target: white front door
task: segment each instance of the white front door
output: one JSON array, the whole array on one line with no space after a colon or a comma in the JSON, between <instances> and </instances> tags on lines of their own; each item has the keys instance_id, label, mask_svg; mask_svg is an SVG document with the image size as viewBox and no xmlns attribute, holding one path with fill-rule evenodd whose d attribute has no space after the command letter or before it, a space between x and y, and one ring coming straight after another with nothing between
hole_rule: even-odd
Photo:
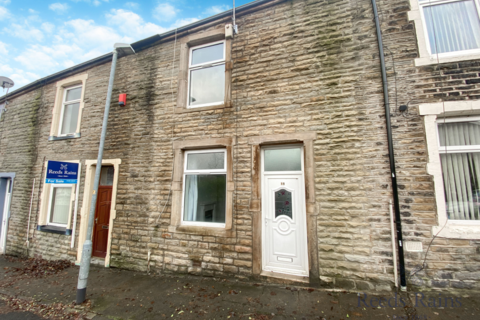
<instances>
[{"instance_id":1,"label":"white front door","mask_svg":"<svg viewBox=\"0 0 480 320\"><path fill-rule=\"evenodd\" d=\"M303 172L303 149L300 145L281 148L270 149L263 149L262 210L263 227L262 238L262 254L263 270L278 273L302 276L308 276L308 263L306 226L305 191Z\"/></svg>"},{"instance_id":2,"label":"white front door","mask_svg":"<svg viewBox=\"0 0 480 320\"><path fill-rule=\"evenodd\" d=\"M3 179L6 180L6 188L4 198L3 208L0 208L2 212L1 216L0 239L0 252L1 254L5 253L6 239L8 223L8 218L10 205L11 193L12 186L11 185L12 180L10 179Z\"/></svg>"}]
</instances>

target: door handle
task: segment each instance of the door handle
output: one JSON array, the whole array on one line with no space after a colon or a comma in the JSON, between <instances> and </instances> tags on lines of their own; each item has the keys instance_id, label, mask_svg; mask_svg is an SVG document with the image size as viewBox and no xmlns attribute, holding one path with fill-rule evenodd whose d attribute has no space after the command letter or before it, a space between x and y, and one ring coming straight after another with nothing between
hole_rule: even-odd
<instances>
[{"instance_id":1,"label":"door handle","mask_svg":"<svg viewBox=\"0 0 480 320\"><path fill-rule=\"evenodd\" d=\"M95 218L95 222L97 225L98 219L98 218Z\"/></svg>"}]
</instances>

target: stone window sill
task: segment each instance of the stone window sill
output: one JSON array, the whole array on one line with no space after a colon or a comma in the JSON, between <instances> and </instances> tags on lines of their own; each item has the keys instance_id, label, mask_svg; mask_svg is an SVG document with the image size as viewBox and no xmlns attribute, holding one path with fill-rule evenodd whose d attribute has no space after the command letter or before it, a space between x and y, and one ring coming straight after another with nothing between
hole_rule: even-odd
<instances>
[{"instance_id":1,"label":"stone window sill","mask_svg":"<svg viewBox=\"0 0 480 320\"><path fill-rule=\"evenodd\" d=\"M38 225L36 229L42 232L52 233L66 235L70 235L72 234L72 230L71 229L67 229L63 227L50 226L46 225L42 226Z\"/></svg>"},{"instance_id":2,"label":"stone window sill","mask_svg":"<svg viewBox=\"0 0 480 320\"><path fill-rule=\"evenodd\" d=\"M197 226L183 225L179 225L181 226L173 226L169 227L169 232L174 232L194 234L198 235L207 236L216 236L229 237L234 236L233 231L222 228L211 227Z\"/></svg>"},{"instance_id":3,"label":"stone window sill","mask_svg":"<svg viewBox=\"0 0 480 320\"><path fill-rule=\"evenodd\" d=\"M457 239L474 240L480 240L480 221L451 221L450 219L444 227L440 226L434 226L432 229L433 234L443 238Z\"/></svg>"},{"instance_id":4,"label":"stone window sill","mask_svg":"<svg viewBox=\"0 0 480 320\"><path fill-rule=\"evenodd\" d=\"M81 137L81 134L79 133L74 133L76 134L65 136L49 136L48 141L68 140L69 139L77 139Z\"/></svg>"},{"instance_id":5,"label":"stone window sill","mask_svg":"<svg viewBox=\"0 0 480 320\"><path fill-rule=\"evenodd\" d=\"M443 56L445 57L440 56L438 57L438 61L436 56L424 57L422 57L415 59L415 66L420 66L435 65L439 63L448 63L466 61L480 59L480 53L476 53L470 54L469 53L463 54L460 51L458 54L450 56Z\"/></svg>"},{"instance_id":6,"label":"stone window sill","mask_svg":"<svg viewBox=\"0 0 480 320\"><path fill-rule=\"evenodd\" d=\"M225 109L229 111L233 109L231 105L229 106L225 106L225 104L219 104L221 105L216 105L200 107L196 108L175 108L175 112L178 113L185 113L203 111L214 110L221 109Z\"/></svg>"}]
</instances>

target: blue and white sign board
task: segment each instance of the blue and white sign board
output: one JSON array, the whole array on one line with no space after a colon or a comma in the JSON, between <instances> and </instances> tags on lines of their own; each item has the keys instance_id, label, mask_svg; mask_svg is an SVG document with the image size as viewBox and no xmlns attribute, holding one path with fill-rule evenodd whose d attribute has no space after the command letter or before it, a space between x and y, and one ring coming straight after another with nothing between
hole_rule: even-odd
<instances>
[{"instance_id":1,"label":"blue and white sign board","mask_svg":"<svg viewBox=\"0 0 480 320\"><path fill-rule=\"evenodd\" d=\"M78 163L63 162L53 161L48 161L46 179L46 183L55 184L77 184L79 165Z\"/></svg>"}]
</instances>

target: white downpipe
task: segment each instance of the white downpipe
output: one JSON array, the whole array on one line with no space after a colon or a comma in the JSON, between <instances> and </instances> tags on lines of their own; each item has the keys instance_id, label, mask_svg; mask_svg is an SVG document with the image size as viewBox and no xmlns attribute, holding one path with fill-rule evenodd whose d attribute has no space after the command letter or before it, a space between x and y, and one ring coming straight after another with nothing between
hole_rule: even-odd
<instances>
[{"instance_id":1,"label":"white downpipe","mask_svg":"<svg viewBox=\"0 0 480 320\"><path fill-rule=\"evenodd\" d=\"M71 248L74 248L75 240L75 236L77 221L77 213L78 205L80 181L81 165L81 163L79 163L79 165L77 175L76 193L75 197L74 212L73 223L71 239Z\"/></svg>"},{"instance_id":2,"label":"white downpipe","mask_svg":"<svg viewBox=\"0 0 480 320\"><path fill-rule=\"evenodd\" d=\"M30 205L28 220L26 236L26 245L28 249L29 247L29 234L30 226L31 214L33 201L35 185L35 177L33 180L32 191Z\"/></svg>"},{"instance_id":3,"label":"white downpipe","mask_svg":"<svg viewBox=\"0 0 480 320\"><path fill-rule=\"evenodd\" d=\"M397 264L396 243L395 231L394 227L393 206L392 202L393 201L389 200L389 204L390 222L391 231L392 249L393 257L394 273L395 287L399 288L398 287L398 283Z\"/></svg>"}]
</instances>

